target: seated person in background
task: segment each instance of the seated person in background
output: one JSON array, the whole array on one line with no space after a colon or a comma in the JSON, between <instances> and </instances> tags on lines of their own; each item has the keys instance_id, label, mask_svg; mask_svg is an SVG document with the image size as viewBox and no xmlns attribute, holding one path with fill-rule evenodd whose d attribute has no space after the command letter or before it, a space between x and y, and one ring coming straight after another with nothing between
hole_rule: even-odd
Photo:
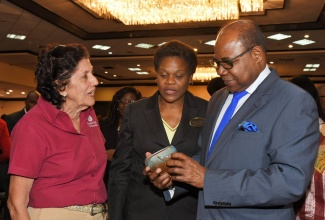
<instances>
[{"instance_id":1,"label":"seated person in background","mask_svg":"<svg viewBox=\"0 0 325 220\"><path fill-rule=\"evenodd\" d=\"M70 44L66 45L47 45L39 54L35 75L37 86L37 90L41 95L36 105L21 119L12 131L12 146L10 157L9 173L11 174L8 204L12 220L105 220L106 203L107 195L103 179L107 158L104 146L104 139L99 126L93 106L95 102L95 92L98 82L93 73L93 67L90 62L88 50L80 44Z\"/></svg>"}]
</instances>

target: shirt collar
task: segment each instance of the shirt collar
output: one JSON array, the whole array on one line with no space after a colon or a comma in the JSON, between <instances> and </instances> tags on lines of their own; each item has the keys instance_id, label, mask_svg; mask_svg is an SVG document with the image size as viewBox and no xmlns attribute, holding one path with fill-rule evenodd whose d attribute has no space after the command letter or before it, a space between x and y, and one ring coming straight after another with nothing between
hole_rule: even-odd
<instances>
[{"instance_id":1,"label":"shirt collar","mask_svg":"<svg viewBox=\"0 0 325 220\"><path fill-rule=\"evenodd\" d=\"M257 88L271 72L271 71L268 66L267 63L265 69L261 72L257 78L246 90L249 94L252 94Z\"/></svg>"},{"instance_id":2,"label":"shirt collar","mask_svg":"<svg viewBox=\"0 0 325 220\"><path fill-rule=\"evenodd\" d=\"M77 132L73 125L69 116L67 113L62 111L58 109L53 105L49 102L45 100L40 96L38 100L38 105L34 107L34 108L38 106L42 111L44 116L46 119L48 121L56 127L62 130L73 133L78 134L82 134ZM90 107L80 113L80 126L84 126L87 120L88 122L89 120L89 116L93 118L95 118L96 117L91 107ZM90 124L91 123L93 123L97 124L97 121L91 122L94 120L90 120ZM91 112L92 110L92 116L91 114L90 116ZM94 124L91 125L94 126Z\"/></svg>"}]
</instances>

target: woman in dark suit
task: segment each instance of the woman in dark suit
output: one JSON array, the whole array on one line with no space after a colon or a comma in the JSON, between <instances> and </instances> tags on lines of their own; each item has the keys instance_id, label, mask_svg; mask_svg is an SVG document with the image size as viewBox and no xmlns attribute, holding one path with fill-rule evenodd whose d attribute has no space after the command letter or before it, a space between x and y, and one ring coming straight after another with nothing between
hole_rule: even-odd
<instances>
[{"instance_id":1,"label":"woman in dark suit","mask_svg":"<svg viewBox=\"0 0 325 220\"><path fill-rule=\"evenodd\" d=\"M192 95L188 90L188 86L192 83L192 77L195 72L197 64L197 57L195 51L189 46L178 41L169 41L156 51L154 58L154 64L157 75L157 81L158 91L151 97L132 103L126 108L116 150L110 168L108 193L109 213L110 219L119 220L144 220L148 219L163 220L187 220L196 219L197 194L195 190L178 200L171 202L165 202L162 191L157 189L152 185L147 177L143 175L145 156L146 152L155 152L167 146L172 145L179 151L191 156L197 153L199 132L204 120L207 105L207 101Z\"/></svg>"}]
</instances>

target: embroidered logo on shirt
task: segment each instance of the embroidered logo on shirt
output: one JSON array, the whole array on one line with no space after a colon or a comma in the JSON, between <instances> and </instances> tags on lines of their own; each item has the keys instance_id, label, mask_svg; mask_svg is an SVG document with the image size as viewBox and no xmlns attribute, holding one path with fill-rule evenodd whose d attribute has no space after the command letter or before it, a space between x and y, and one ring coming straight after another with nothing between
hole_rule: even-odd
<instances>
[{"instance_id":1,"label":"embroidered logo on shirt","mask_svg":"<svg viewBox=\"0 0 325 220\"><path fill-rule=\"evenodd\" d=\"M87 123L89 127L94 127L98 126L97 122L95 119L94 121L91 115L90 116L89 114Z\"/></svg>"}]
</instances>

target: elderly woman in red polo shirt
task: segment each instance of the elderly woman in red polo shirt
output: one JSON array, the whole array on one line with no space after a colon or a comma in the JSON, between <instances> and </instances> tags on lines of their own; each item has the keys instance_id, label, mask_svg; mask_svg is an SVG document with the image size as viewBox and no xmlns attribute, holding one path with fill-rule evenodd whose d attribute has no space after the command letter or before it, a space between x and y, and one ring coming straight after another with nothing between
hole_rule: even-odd
<instances>
[{"instance_id":1,"label":"elderly woman in red polo shirt","mask_svg":"<svg viewBox=\"0 0 325 220\"><path fill-rule=\"evenodd\" d=\"M36 106L32 109L18 122L12 133L12 147L10 157L9 171L11 175L8 204L12 220L55 220L78 220L83 219L100 220L105 219L106 208L104 204L107 198L103 177L106 165L106 154L104 144L104 139L100 131L94 110L91 106L95 104L94 93L98 82L93 73L93 68L89 60L89 53L84 46L77 44L67 45L48 45L39 55L37 68L35 72L37 84L37 90L41 95Z\"/></svg>"}]
</instances>

